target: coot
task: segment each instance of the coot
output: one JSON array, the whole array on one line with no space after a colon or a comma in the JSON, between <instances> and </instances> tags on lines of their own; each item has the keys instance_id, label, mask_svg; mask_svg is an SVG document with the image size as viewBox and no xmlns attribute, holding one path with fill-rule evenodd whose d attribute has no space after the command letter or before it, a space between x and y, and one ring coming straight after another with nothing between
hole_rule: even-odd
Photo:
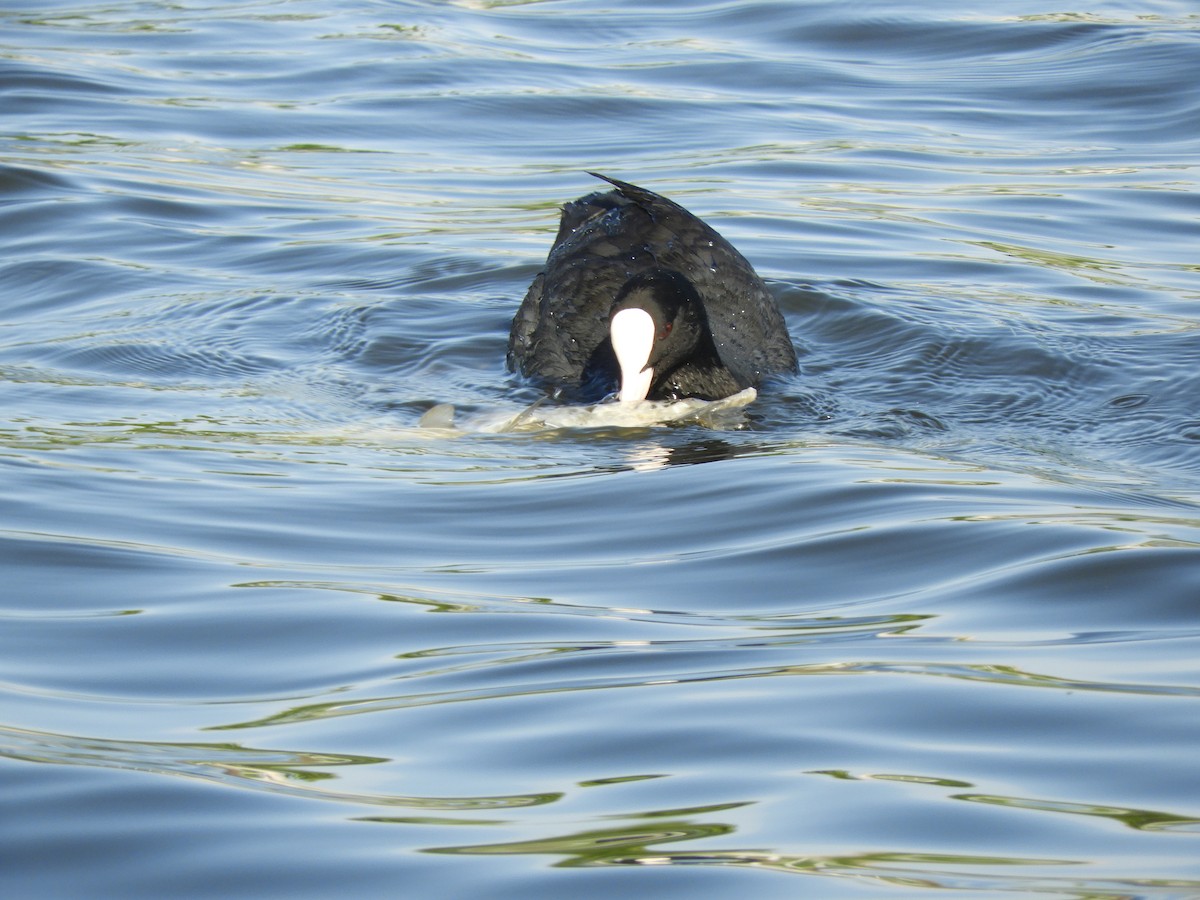
<instances>
[{"instance_id":1,"label":"coot","mask_svg":"<svg viewBox=\"0 0 1200 900\"><path fill-rule=\"evenodd\" d=\"M648 190L597 173L616 189L591 194L564 206L559 231L543 271L535 277L512 323L507 355L508 369L544 382L567 397L592 401L618 390L622 403L693 397L712 401L758 385L765 376L795 371L798 361L781 313L749 262L713 229L679 205Z\"/></svg>"}]
</instances>

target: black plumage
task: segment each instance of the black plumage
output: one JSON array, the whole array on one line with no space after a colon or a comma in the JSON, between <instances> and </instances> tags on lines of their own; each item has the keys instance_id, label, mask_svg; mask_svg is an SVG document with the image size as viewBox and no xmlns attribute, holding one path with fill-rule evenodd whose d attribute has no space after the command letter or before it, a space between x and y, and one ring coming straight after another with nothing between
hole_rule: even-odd
<instances>
[{"instance_id":1,"label":"black plumage","mask_svg":"<svg viewBox=\"0 0 1200 900\"><path fill-rule=\"evenodd\" d=\"M508 367L581 399L597 399L619 387L619 374L609 336L609 323L617 309L634 304L646 309L656 324L655 344L648 364L655 368L648 399L702 398L718 399L759 384L765 376L795 371L797 364L795 351L780 311L762 281L744 257L713 229L678 204L648 190L597 174L616 189L594 193L567 204L544 270L535 277L512 323L507 355Z\"/></svg>"}]
</instances>

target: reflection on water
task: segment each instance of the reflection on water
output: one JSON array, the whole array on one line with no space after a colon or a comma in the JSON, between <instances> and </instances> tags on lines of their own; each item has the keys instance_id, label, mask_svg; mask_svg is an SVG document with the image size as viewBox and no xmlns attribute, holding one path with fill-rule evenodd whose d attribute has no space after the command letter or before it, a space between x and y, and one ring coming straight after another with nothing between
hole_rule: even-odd
<instances>
[{"instance_id":1,"label":"reflection on water","mask_svg":"<svg viewBox=\"0 0 1200 900\"><path fill-rule=\"evenodd\" d=\"M881 852L830 856L785 854L714 848L679 850L662 845L730 838L738 832L736 824L711 820L725 812L755 805L751 800L682 808L650 810L618 816L632 821L626 826L583 830L532 840L426 848L426 852L459 855L532 855L561 857L556 866L702 865L763 867L790 873L874 877L907 885L914 877L927 887L956 887L968 880L976 889L1057 892L1090 891L1104 895L1117 888L1114 880L1014 876L985 871L999 867L1031 867L1084 864L1085 860ZM556 803L564 799L564 793L501 797L426 797L358 794L329 790L329 780L338 777L329 768L387 763L386 759L250 749L230 744L176 744L125 742L3 729L5 756L42 763L95 766L179 775L302 797L421 810L493 811ZM972 793L950 793L971 784L942 777L892 774L854 774L843 770L806 773L854 781L882 781L946 789L949 799L1018 809L1106 818L1135 830L1197 833L1200 819L1158 811ZM497 819L430 816L356 815L356 821L403 825L475 826L501 824ZM660 777L644 775L579 783L583 789ZM1166 887L1198 890L1200 883L1174 880Z\"/></svg>"},{"instance_id":2,"label":"reflection on water","mask_svg":"<svg viewBox=\"0 0 1200 900\"><path fill-rule=\"evenodd\" d=\"M350 793L330 790L330 780L338 778L335 772L323 771L328 768L386 763L388 759L245 748L235 744L185 744L143 743L51 734L5 728L3 732L3 756L34 762L119 768L204 779L230 785L298 796L351 803L424 809L489 810L528 806L553 802L559 797L553 794L512 797L443 798Z\"/></svg>"},{"instance_id":3,"label":"reflection on water","mask_svg":"<svg viewBox=\"0 0 1200 900\"><path fill-rule=\"evenodd\" d=\"M1200 890L1200 881L1096 879L1021 873L1021 869L1078 865L1085 861L1072 859L993 857L970 855L879 852L831 856L787 855L748 850L674 850L662 847L681 841L725 837L734 830L725 824L699 825L684 820L663 822L656 818L625 827L582 832L541 840L501 844L432 848L428 852L461 855L524 854L563 857L553 864L560 867L603 866L740 866L786 873L867 879L901 887L927 890L1016 891L1051 895L1113 897L1142 896L1145 889L1159 887L1177 892ZM374 817L367 821L388 821Z\"/></svg>"},{"instance_id":4,"label":"reflection on water","mask_svg":"<svg viewBox=\"0 0 1200 900\"><path fill-rule=\"evenodd\" d=\"M999 805L1013 808L1026 809L1108 818L1128 827L1140 830L1186 832L1197 833L1200 828L1200 819L1176 815L1164 812L1032 799L984 795L962 794L954 798L966 801Z\"/></svg>"}]
</instances>

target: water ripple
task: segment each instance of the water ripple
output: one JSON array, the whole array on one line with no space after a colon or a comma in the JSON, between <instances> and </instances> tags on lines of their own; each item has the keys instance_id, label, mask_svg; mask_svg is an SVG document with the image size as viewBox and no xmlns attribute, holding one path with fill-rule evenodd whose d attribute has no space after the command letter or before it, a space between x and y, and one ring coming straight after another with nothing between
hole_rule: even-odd
<instances>
[{"instance_id":1,"label":"water ripple","mask_svg":"<svg viewBox=\"0 0 1200 900\"><path fill-rule=\"evenodd\" d=\"M336 777L325 769L377 764L387 760L361 756L252 749L226 745L123 741L56 734L0 727L0 754L11 759L47 763L124 769L166 775L178 775L294 796L371 805L444 810L485 810L517 808L553 802L558 798L553 794L504 797L426 797L347 793L321 788L321 781Z\"/></svg>"},{"instance_id":2,"label":"water ripple","mask_svg":"<svg viewBox=\"0 0 1200 900\"><path fill-rule=\"evenodd\" d=\"M1194 769L1200 476L1196 237L1200 18L1178 0L1056 9L1036 0L1006 4L707 2L686 9L625 1L330 4L328 0L72 4L0 12L0 298L0 517L5 794L23 814L6 877L25 896L200 894L213 886L302 897L334 893L523 896L609 890L791 897L804 873L822 896L1035 894L1164 900L1197 896ZM735 427L555 427L503 433L423 427L453 404L460 424L510 420L544 399L503 368L508 321L552 242L560 205L594 188L594 168L666 193L718 227L769 281L801 353L801 373L764 386ZM207 741L234 730L247 744Z\"/></svg>"},{"instance_id":3,"label":"water ripple","mask_svg":"<svg viewBox=\"0 0 1200 900\"><path fill-rule=\"evenodd\" d=\"M629 647L616 645L607 649L617 656L637 654L639 674L632 676L594 676L560 677L534 683L496 684L491 670L500 663L527 665L541 656L523 657L513 660L490 661L486 688L372 697L303 705L257 720L213 727L208 730L235 730L282 725L441 704L483 700L501 700L545 694L712 682L761 677L866 674L934 676L1011 686L1041 687L1067 691L1093 691L1117 694L1123 693L1200 699L1200 688L1175 685L1132 684L1092 682L1022 671L1011 666L978 664L960 665L846 660L825 664L807 664L696 671L680 671L673 666L654 674L646 674L645 651L660 647ZM699 654L706 648L703 642L700 647L688 646L673 649ZM558 647L545 652L556 655L584 650ZM457 667L438 673L422 673L421 677L463 671ZM589 647L585 649L591 656L603 647ZM728 655L728 648L719 647L723 655Z\"/></svg>"}]
</instances>

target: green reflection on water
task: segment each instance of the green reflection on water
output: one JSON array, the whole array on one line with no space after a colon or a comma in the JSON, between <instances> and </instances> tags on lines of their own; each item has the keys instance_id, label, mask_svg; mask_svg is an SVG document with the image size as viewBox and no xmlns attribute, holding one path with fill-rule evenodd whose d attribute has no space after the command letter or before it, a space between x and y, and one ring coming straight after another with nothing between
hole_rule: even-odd
<instances>
[{"instance_id":1,"label":"green reflection on water","mask_svg":"<svg viewBox=\"0 0 1200 900\"><path fill-rule=\"evenodd\" d=\"M668 777L664 772L657 774L644 774L610 777L606 778L590 779L578 782L579 787L600 787L661 778Z\"/></svg>"},{"instance_id":2,"label":"green reflection on water","mask_svg":"<svg viewBox=\"0 0 1200 900\"><path fill-rule=\"evenodd\" d=\"M641 687L660 688L664 686L785 676L905 675L926 676L992 684L1120 694L1136 694L1190 698L1200 697L1200 689L1186 686L1084 681L1025 671L1012 666L983 664L962 665L923 662L847 661L804 665L751 667L718 671L691 672L650 678L614 678L602 680L561 680L531 687L525 684L492 686L463 690L388 695L302 705L253 720L207 727L211 731L256 728L440 704L505 699L542 695ZM571 648L553 648L547 652L565 652Z\"/></svg>"},{"instance_id":3,"label":"green reflection on water","mask_svg":"<svg viewBox=\"0 0 1200 900\"><path fill-rule=\"evenodd\" d=\"M505 855L548 854L566 856L555 865L562 867L605 865L654 864L659 860L670 861L671 857L650 849L650 845L723 836L733 833L734 826L727 824L700 824L683 821L660 822L650 826L637 823L618 828L587 830L556 837L535 840L426 849L431 853L471 855Z\"/></svg>"},{"instance_id":4,"label":"green reflection on water","mask_svg":"<svg viewBox=\"0 0 1200 900\"><path fill-rule=\"evenodd\" d=\"M1118 277L1124 267L1121 263L1078 255L1067 254L1048 250L992 241L968 241L968 243L1003 254L1021 261L1063 271L1097 282L1107 284L1122 284L1125 279Z\"/></svg>"},{"instance_id":5,"label":"green reflection on water","mask_svg":"<svg viewBox=\"0 0 1200 900\"><path fill-rule=\"evenodd\" d=\"M931 785L931 786L957 788L966 787L973 787L972 783L958 780L939 777L905 774L867 773L856 774L844 769L834 770L812 770L806 774L824 775L841 780L872 780Z\"/></svg>"},{"instance_id":6,"label":"green reflection on water","mask_svg":"<svg viewBox=\"0 0 1200 900\"><path fill-rule=\"evenodd\" d=\"M1200 888L1200 882L1171 879L1131 879L1049 875L1039 870L1048 867L1089 865L1085 860L888 851L826 855L808 855L757 850L664 849L659 845L730 836L736 829L729 823L699 823L678 819L667 822L633 822L622 828L588 829L540 839L425 848L426 853L472 856L543 855L562 857L552 865L559 868L610 866L731 866L762 869L785 873L829 876L929 890L1012 891L1112 900L1144 895L1145 889L1166 888L1189 890Z\"/></svg>"},{"instance_id":7,"label":"green reflection on water","mask_svg":"<svg viewBox=\"0 0 1200 900\"><path fill-rule=\"evenodd\" d=\"M954 799L1021 809L1108 818L1134 829L1144 831L1163 831L1200 832L1200 819L1159 811L1091 804L983 794L953 794Z\"/></svg>"},{"instance_id":8,"label":"green reflection on water","mask_svg":"<svg viewBox=\"0 0 1200 900\"><path fill-rule=\"evenodd\" d=\"M737 829L729 823L699 823L679 819L667 822L633 822L622 828L584 830L553 837L508 842L425 848L427 853L461 855L547 855L563 857L553 866L564 868L603 866L667 866L682 865L735 866L768 869L787 873L866 877L886 883L935 888L983 882L989 887L1020 887L1021 877L940 871L933 867L1038 867L1076 864L1074 860L970 855L881 852L839 855L812 855L782 854L759 850L664 850L658 845L729 836ZM1041 884L1056 880L1038 879ZM1072 880L1073 887L1084 883Z\"/></svg>"},{"instance_id":9,"label":"green reflection on water","mask_svg":"<svg viewBox=\"0 0 1200 900\"><path fill-rule=\"evenodd\" d=\"M361 804L428 809L485 810L536 806L554 802L564 796L558 792L500 796L460 797L428 797L335 791L315 785L338 778L337 774L320 770L331 767L371 765L392 762L385 757L247 748L235 743L181 743L124 741L59 734L0 726L0 756L30 762L110 768L189 777L218 782L233 787L246 787L297 796Z\"/></svg>"}]
</instances>

